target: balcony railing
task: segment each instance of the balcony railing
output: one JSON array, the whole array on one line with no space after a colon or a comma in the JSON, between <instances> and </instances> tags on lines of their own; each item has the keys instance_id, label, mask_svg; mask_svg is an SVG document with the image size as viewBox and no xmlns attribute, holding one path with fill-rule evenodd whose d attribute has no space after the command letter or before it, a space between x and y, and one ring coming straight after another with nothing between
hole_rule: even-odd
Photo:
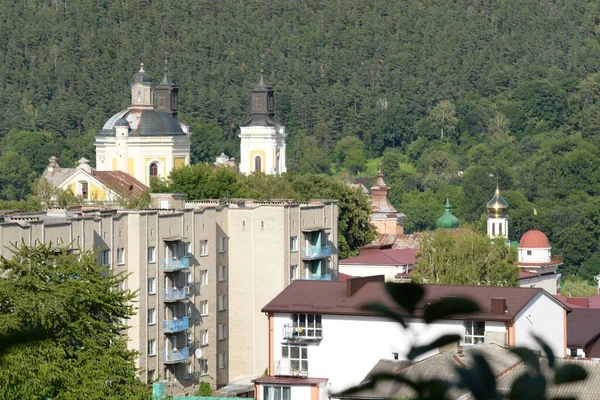
<instances>
[{"instance_id":1,"label":"balcony railing","mask_svg":"<svg viewBox=\"0 0 600 400\"><path fill-rule=\"evenodd\" d=\"M172 320L163 320L163 329L162 329L164 333L174 333L186 330L189 328L189 317L183 317L183 318Z\"/></svg>"},{"instance_id":2,"label":"balcony railing","mask_svg":"<svg viewBox=\"0 0 600 400\"><path fill-rule=\"evenodd\" d=\"M309 376L309 374L306 360L295 360L283 359L281 360L277 360L275 364L275 376L290 377L298 377L305 378Z\"/></svg>"},{"instance_id":3,"label":"balcony railing","mask_svg":"<svg viewBox=\"0 0 600 400\"><path fill-rule=\"evenodd\" d=\"M316 246L302 248L301 255L301 259L318 259L330 257L332 254L332 249L331 245L328 245L320 247Z\"/></svg>"},{"instance_id":4,"label":"balcony railing","mask_svg":"<svg viewBox=\"0 0 600 400\"><path fill-rule=\"evenodd\" d=\"M283 328L283 338L287 340L296 341L318 341L322 339L322 324L313 323L314 326L308 327L294 327L293 324L285 324Z\"/></svg>"},{"instance_id":5,"label":"balcony railing","mask_svg":"<svg viewBox=\"0 0 600 400\"><path fill-rule=\"evenodd\" d=\"M302 277L302 280L317 280L328 281L332 280L332 274L310 274L312 275Z\"/></svg>"},{"instance_id":6,"label":"balcony railing","mask_svg":"<svg viewBox=\"0 0 600 400\"><path fill-rule=\"evenodd\" d=\"M189 347L185 347L180 349L175 349L171 351L164 350L163 355L163 363L167 364L171 364L183 362L187 360L189 356Z\"/></svg>"},{"instance_id":7,"label":"balcony railing","mask_svg":"<svg viewBox=\"0 0 600 400\"><path fill-rule=\"evenodd\" d=\"M180 271L178 270L188 269L190 262L189 263L190 256L184 256L180 258L172 258L174 259L167 258L163 260L163 271L167 272Z\"/></svg>"},{"instance_id":8,"label":"balcony railing","mask_svg":"<svg viewBox=\"0 0 600 400\"><path fill-rule=\"evenodd\" d=\"M189 288L187 287L178 289L176 288L167 288L164 290L163 299L166 302L172 302L188 300L189 298Z\"/></svg>"}]
</instances>

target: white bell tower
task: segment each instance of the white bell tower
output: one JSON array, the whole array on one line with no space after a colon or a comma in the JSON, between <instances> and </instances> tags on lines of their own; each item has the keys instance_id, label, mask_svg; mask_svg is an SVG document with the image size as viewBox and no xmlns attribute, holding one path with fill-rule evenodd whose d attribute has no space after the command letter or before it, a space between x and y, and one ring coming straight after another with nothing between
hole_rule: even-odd
<instances>
[{"instance_id":1,"label":"white bell tower","mask_svg":"<svg viewBox=\"0 0 600 400\"><path fill-rule=\"evenodd\" d=\"M487 218L487 233L490 238L498 238L500 237L508 239L508 203L502 198L498 187L497 186L494 196L487 204L488 217Z\"/></svg>"}]
</instances>

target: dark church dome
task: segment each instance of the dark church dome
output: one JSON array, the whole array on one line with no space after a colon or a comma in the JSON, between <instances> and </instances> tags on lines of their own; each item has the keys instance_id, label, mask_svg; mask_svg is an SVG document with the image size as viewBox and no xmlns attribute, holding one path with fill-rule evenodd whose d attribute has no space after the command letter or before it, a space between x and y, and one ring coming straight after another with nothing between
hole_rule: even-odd
<instances>
[{"instance_id":1,"label":"dark church dome","mask_svg":"<svg viewBox=\"0 0 600 400\"><path fill-rule=\"evenodd\" d=\"M182 128L181 123L169 113L161 111L157 111L152 109L126 109L112 116L105 124L99 134L99 136L115 136L115 132L113 128L123 123L120 119L125 119L131 128L129 136L177 136L186 135Z\"/></svg>"}]
</instances>

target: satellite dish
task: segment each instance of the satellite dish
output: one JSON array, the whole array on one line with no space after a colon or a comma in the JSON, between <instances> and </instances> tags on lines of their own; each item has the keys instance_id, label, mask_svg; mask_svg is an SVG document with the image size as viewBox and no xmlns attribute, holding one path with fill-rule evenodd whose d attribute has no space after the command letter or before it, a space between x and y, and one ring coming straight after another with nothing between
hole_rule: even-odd
<instances>
[{"instance_id":1,"label":"satellite dish","mask_svg":"<svg viewBox=\"0 0 600 400\"><path fill-rule=\"evenodd\" d=\"M203 353L201 349L199 348L197 349L196 349L194 354L197 359L202 359L203 355Z\"/></svg>"}]
</instances>

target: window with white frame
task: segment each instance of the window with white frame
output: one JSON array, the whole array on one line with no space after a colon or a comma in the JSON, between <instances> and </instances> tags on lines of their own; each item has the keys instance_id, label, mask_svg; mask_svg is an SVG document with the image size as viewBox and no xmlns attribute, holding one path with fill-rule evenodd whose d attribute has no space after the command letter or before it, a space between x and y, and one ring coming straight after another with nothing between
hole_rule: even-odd
<instances>
[{"instance_id":1,"label":"window with white frame","mask_svg":"<svg viewBox=\"0 0 600 400\"><path fill-rule=\"evenodd\" d=\"M296 280L297 278L298 269L297 265L291 265L290 268L290 282Z\"/></svg>"},{"instance_id":2,"label":"window with white frame","mask_svg":"<svg viewBox=\"0 0 600 400\"><path fill-rule=\"evenodd\" d=\"M226 357L226 353L219 353L218 356L218 368L221 369L227 368L226 367L226 361L227 361Z\"/></svg>"},{"instance_id":3,"label":"window with white frame","mask_svg":"<svg viewBox=\"0 0 600 400\"><path fill-rule=\"evenodd\" d=\"M155 356L156 354L156 341L155 339L152 339L148 340L148 349L147 347L148 352L148 356Z\"/></svg>"},{"instance_id":4,"label":"window with white frame","mask_svg":"<svg viewBox=\"0 0 600 400\"><path fill-rule=\"evenodd\" d=\"M226 325L224 324L219 324L218 327L218 340L223 340L227 338Z\"/></svg>"},{"instance_id":5,"label":"window with white frame","mask_svg":"<svg viewBox=\"0 0 600 400\"><path fill-rule=\"evenodd\" d=\"M149 278L148 279L148 294L155 294L156 292L156 279L155 277L151 277Z\"/></svg>"},{"instance_id":6,"label":"window with white frame","mask_svg":"<svg viewBox=\"0 0 600 400\"><path fill-rule=\"evenodd\" d=\"M201 270L200 273L200 284L203 285L208 285L208 271L206 270Z\"/></svg>"},{"instance_id":7,"label":"window with white frame","mask_svg":"<svg viewBox=\"0 0 600 400\"><path fill-rule=\"evenodd\" d=\"M283 386L263 386L263 400L291 400L291 387Z\"/></svg>"},{"instance_id":8,"label":"window with white frame","mask_svg":"<svg viewBox=\"0 0 600 400\"><path fill-rule=\"evenodd\" d=\"M208 241L206 240L200 240L199 249L200 256L207 256L208 254Z\"/></svg>"},{"instance_id":9,"label":"window with white frame","mask_svg":"<svg viewBox=\"0 0 600 400\"><path fill-rule=\"evenodd\" d=\"M308 353L306 345L297 345L283 344L281 350L281 355L283 360L288 360L289 364L290 372L308 371L308 359L307 355Z\"/></svg>"},{"instance_id":10,"label":"window with white frame","mask_svg":"<svg viewBox=\"0 0 600 400\"><path fill-rule=\"evenodd\" d=\"M183 363L184 373L184 379L190 379L192 378L191 365L192 364L186 363L184 365Z\"/></svg>"},{"instance_id":11,"label":"window with white frame","mask_svg":"<svg viewBox=\"0 0 600 400\"><path fill-rule=\"evenodd\" d=\"M110 251L109 249L105 249L101 251L99 255L100 257L99 264L102 265L106 265L110 266L111 262L110 257Z\"/></svg>"},{"instance_id":12,"label":"window with white frame","mask_svg":"<svg viewBox=\"0 0 600 400\"><path fill-rule=\"evenodd\" d=\"M200 302L200 313L203 317L204 316L208 315L208 301L206 300L204 300Z\"/></svg>"},{"instance_id":13,"label":"window with white frame","mask_svg":"<svg viewBox=\"0 0 600 400\"><path fill-rule=\"evenodd\" d=\"M484 343L485 322L481 321L465 321L464 326L465 324L465 335L464 344L475 344Z\"/></svg>"},{"instance_id":14,"label":"window with white frame","mask_svg":"<svg viewBox=\"0 0 600 400\"><path fill-rule=\"evenodd\" d=\"M292 314L293 327L295 328L294 334L296 334L300 337L311 338L322 338L322 315L306 314Z\"/></svg>"},{"instance_id":15,"label":"window with white frame","mask_svg":"<svg viewBox=\"0 0 600 400\"><path fill-rule=\"evenodd\" d=\"M156 309L154 308L149 308L148 311L148 325L152 325L156 324Z\"/></svg>"},{"instance_id":16,"label":"window with white frame","mask_svg":"<svg viewBox=\"0 0 600 400\"><path fill-rule=\"evenodd\" d=\"M219 267L218 281L223 282L227 280L227 267L224 265L223 265Z\"/></svg>"},{"instance_id":17,"label":"window with white frame","mask_svg":"<svg viewBox=\"0 0 600 400\"><path fill-rule=\"evenodd\" d=\"M183 274L184 280L184 286L190 286L192 282L192 277L191 272L184 272L184 276Z\"/></svg>"},{"instance_id":18,"label":"window with white frame","mask_svg":"<svg viewBox=\"0 0 600 400\"><path fill-rule=\"evenodd\" d=\"M297 252L298 250L298 238L297 236L294 236L290 237L290 251L293 252Z\"/></svg>"},{"instance_id":19,"label":"window with white frame","mask_svg":"<svg viewBox=\"0 0 600 400\"><path fill-rule=\"evenodd\" d=\"M200 345L203 346L207 346L209 342L208 330L202 330L200 333Z\"/></svg>"},{"instance_id":20,"label":"window with white frame","mask_svg":"<svg viewBox=\"0 0 600 400\"><path fill-rule=\"evenodd\" d=\"M150 382L155 380L155 370L153 369L151 369L147 371L147 381Z\"/></svg>"},{"instance_id":21,"label":"window with white frame","mask_svg":"<svg viewBox=\"0 0 600 400\"><path fill-rule=\"evenodd\" d=\"M207 375L208 373L208 361L205 359L201 359L200 362L200 367L199 369L200 375Z\"/></svg>"},{"instance_id":22,"label":"window with white frame","mask_svg":"<svg viewBox=\"0 0 600 400\"><path fill-rule=\"evenodd\" d=\"M147 262L150 263L155 263L156 259L155 248L155 246L149 246L148 249Z\"/></svg>"},{"instance_id":23,"label":"window with white frame","mask_svg":"<svg viewBox=\"0 0 600 400\"><path fill-rule=\"evenodd\" d=\"M220 247L219 252L221 253L225 253L227 250L227 239L226 237L222 237L220 240Z\"/></svg>"},{"instance_id":24,"label":"window with white frame","mask_svg":"<svg viewBox=\"0 0 600 400\"><path fill-rule=\"evenodd\" d=\"M125 263L125 249L123 248L118 248L117 251L117 264L120 265L124 265Z\"/></svg>"},{"instance_id":25,"label":"window with white frame","mask_svg":"<svg viewBox=\"0 0 600 400\"><path fill-rule=\"evenodd\" d=\"M191 254L190 247L190 243L188 242L184 242L184 256L190 256Z\"/></svg>"},{"instance_id":26,"label":"window with white frame","mask_svg":"<svg viewBox=\"0 0 600 400\"><path fill-rule=\"evenodd\" d=\"M220 295L218 298L218 310L221 311L225 311L226 309L226 295Z\"/></svg>"}]
</instances>

